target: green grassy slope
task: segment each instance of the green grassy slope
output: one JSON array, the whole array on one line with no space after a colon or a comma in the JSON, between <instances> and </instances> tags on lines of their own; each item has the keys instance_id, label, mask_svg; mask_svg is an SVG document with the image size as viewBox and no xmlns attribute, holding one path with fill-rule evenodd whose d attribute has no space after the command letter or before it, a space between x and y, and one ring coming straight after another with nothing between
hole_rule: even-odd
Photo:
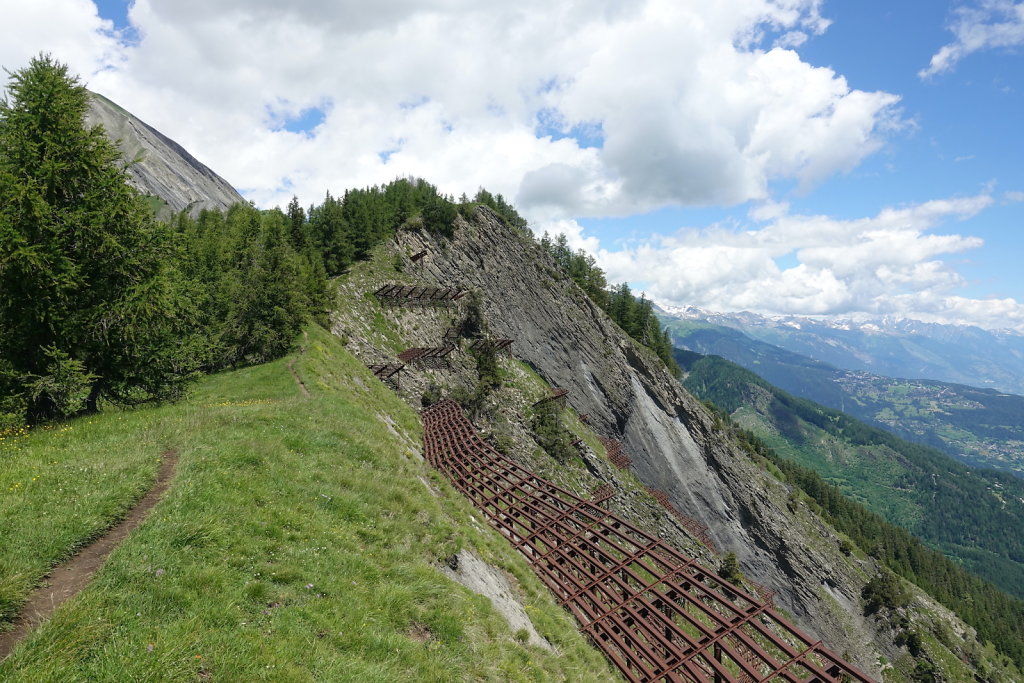
<instances>
[{"instance_id":1,"label":"green grassy slope","mask_svg":"<svg viewBox=\"0 0 1024 683\"><path fill-rule=\"evenodd\" d=\"M616 678L599 653L588 646L523 561L503 540L474 521L470 505L418 457L419 425L417 416L324 331L311 327L302 352L270 364L209 377L183 403L136 411L106 413L0 441L0 604L7 619L49 566L104 528L152 483L161 452L175 448L180 458L174 483L146 522L115 551L89 588L62 608L0 665L0 679L7 681L237 680L254 681L604 680ZM439 573L438 562L465 546L517 578L536 629L555 646L557 653L521 644L487 599L469 592ZM313 395L305 397L287 369L290 361Z\"/></svg>"}]
</instances>

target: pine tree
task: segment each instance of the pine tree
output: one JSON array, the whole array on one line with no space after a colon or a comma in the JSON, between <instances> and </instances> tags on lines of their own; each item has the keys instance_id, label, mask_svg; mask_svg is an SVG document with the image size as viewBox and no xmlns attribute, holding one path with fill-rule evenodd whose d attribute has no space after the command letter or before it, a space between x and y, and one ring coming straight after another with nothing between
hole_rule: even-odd
<instances>
[{"instance_id":1,"label":"pine tree","mask_svg":"<svg viewBox=\"0 0 1024 683\"><path fill-rule=\"evenodd\" d=\"M278 211L261 213L252 206L237 205L228 212L228 223L239 235L234 258L237 266L229 271L224 283L228 304L220 340L225 350L223 364L228 365L244 365L264 362L285 354L308 318L309 306L303 288L300 257L290 248L287 237L287 217Z\"/></svg>"},{"instance_id":2,"label":"pine tree","mask_svg":"<svg viewBox=\"0 0 1024 683\"><path fill-rule=\"evenodd\" d=\"M176 252L168 229L156 223L144 201L128 183L118 152L99 126L87 127L84 122L90 94L64 65L45 55L32 59L28 67L10 74L7 95L0 103L0 358L4 359L0 384L14 388L30 418L54 417L86 409L95 410L101 398L125 404L175 397L192 375L197 338L190 332L193 311L181 289L181 280L174 268Z\"/></svg>"},{"instance_id":3,"label":"pine tree","mask_svg":"<svg viewBox=\"0 0 1024 683\"><path fill-rule=\"evenodd\" d=\"M309 229L314 247L321 253L324 267L329 276L339 275L354 261L354 248L349 235L350 228L343 212L343 204L328 192L322 205L309 209Z\"/></svg>"},{"instance_id":4,"label":"pine tree","mask_svg":"<svg viewBox=\"0 0 1024 683\"><path fill-rule=\"evenodd\" d=\"M290 228L290 237L291 243L297 251L303 251L307 246L307 229L306 215L298 200L297 196L294 196L288 205L287 212Z\"/></svg>"}]
</instances>

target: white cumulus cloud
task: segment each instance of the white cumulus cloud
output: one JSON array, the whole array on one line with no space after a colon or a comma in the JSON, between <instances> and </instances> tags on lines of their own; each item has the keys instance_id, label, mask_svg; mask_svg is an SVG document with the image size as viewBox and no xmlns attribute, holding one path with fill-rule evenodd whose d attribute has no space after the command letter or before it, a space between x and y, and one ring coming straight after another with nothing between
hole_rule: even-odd
<instances>
[{"instance_id":1,"label":"white cumulus cloud","mask_svg":"<svg viewBox=\"0 0 1024 683\"><path fill-rule=\"evenodd\" d=\"M840 72L806 62L795 48L829 28L819 0L643 0L491 1L467 0L300 1L283 3L266 0L136 0L130 5L131 41L118 34L88 0L0 0L5 29L0 64L14 70L43 50L69 63L90 85L181 143L261 206L284 205L294 193L306 204L338 191L410 175L423 176L450 194L473 193L479 185L503 194L540 225L568 234L572 245L595 253L613 281L647 281L651 295L666 302L796 313L907 312L938 316L971 315L1014 320L1020 309L1013 300L973 304L952 294L963 281L945 258L980 246L977 238L934 231L943 221L973 215L995 201L989 193L892 209L858 221L795 214L769 191L778 180L806 188L855 167L902 124L898 95L853 89ZM587 216L626 216L674 205L735 205L750 202L749 227L718 226L653 237L626 251L608 251L575 220ZM1017 43L1022 3L987 0L955 14L954 42L937 55L929 69L936 74L976 49ZM293 132L289 123L312 112L316 127ZM1002 201L1017 201L1018 193L1006 192Z\"/></svg>"},{"instance_id":2,"label":"white cumulus cloud","mask_svg":"<svg viewBox=\"0 0 1024 683\"><path fill-rule=\"evenodd\" d=\"M112 22L100 18L95 5L89 0L34 0L27 2L0 1L0 18L4 26L0 48L0 66L12 71L26 65L31 58L41 53L51 53L62 62L68 63L73 70L85 79L105 69L117 67L123 57L124 49Z\"/></svg>"},{"instance_id":3,"label":"white cumulus cloud","mask_svg":"<svg viewBox=\"0 0 1024 683\"><path fill-rule=\"evenodd\" d=\"M284 3L261 0L135 0L128 15L138 40L122 43L86 0L39 0L5 7L6 35L17 37L18 47L0 47L5 66L15 68L40 49L48 49L82 73L90 85L184 145L261 206L285 203L294 192L305 201L318 201L325 191L382 182L407 174L423 175L449 193L474 192L479 185L502 193L526 211L564 219L586 215L624 215L668 205L730 204L767 198L771 180L795 180L805 187L851 168L879 147L898 116L896 95L852 89L840 73L804 62L793 47L828 28L818 0L733 0L713 4L697 0L597 0L482 2L465 0L305 1ZM290 132L284 124L312 109L319 111L323 122L306 133Z\"/></svg>"},{"instance_id":4,"label":"white cumulus cloud","mask_svg":"<svg viewBox=\"0 0 1024 683\"><path fill-rule=\"evenodd\" d=\"M1010 0L982 0L976 5L968 5L956 9L950 29L954 35L954 41L940 48L932 57L928 66L919 72L920 78L927 78L952 69L955 64L972 53L983 49L1018 46L1024 44L1024 2L1014 2Z\"/></svg>"},{"instance_id":5,"label":"white cumulus cloud","mask_svg":"<svg viewBox=\"0 0 1024 683\"><path fill-rule=\"evenodd\" d=\"M937 200L900 208L888 208L871 217L845 221L826 216L792 215L784 204L764 204L751 212L751 218L761 224L740 229L732 225L683 230L671 235L655 235L630 248L613 252L576 239L576 244L593 252L612 281L640 282L653 300L672 305L693 305L713 310L811 315L894 314L928 321L967 322L985 327L1024 327L1024 306L1012 299L975 300L955 293L966 282L947 261L948 256L983 246L979 237L935 232L945 221L971 218L997 202L990 193L975 196ZM783 259L795 259L795 265L779 265Z\"/></svg>"}]
</instances>

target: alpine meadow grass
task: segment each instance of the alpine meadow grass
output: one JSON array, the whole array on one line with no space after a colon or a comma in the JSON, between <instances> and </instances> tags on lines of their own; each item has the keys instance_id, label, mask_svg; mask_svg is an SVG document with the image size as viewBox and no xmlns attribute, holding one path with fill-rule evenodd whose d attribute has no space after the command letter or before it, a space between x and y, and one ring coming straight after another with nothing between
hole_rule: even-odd
<instances>
[{"instance_id":1,"label":"alpine meadow grass","mask_svg":"<svg viewBox=\"0 0 1024 683\"><path fill-rule=\"evenodd\" d=\"M0 600L6 624L49 568L124 515L153 482L162 453L174 449L179 458L171 488L146 520L111 556L86 589L63 606L0 665L0 679L7 681L298 681L607 680L617 678L598 652L590 648L511 546L479 522L468 503L420 459L418 417L321 328L310 327L297 352L276 362L204 378L185 402L129 411L112 411L5 437L0 446ZM524 645L488 600L450 581L436 567L461 548L468 548L517 579L530 617L555 651ZM289 362L312 394L305 397L288 369Z\"/></svg>"}]
</instances>

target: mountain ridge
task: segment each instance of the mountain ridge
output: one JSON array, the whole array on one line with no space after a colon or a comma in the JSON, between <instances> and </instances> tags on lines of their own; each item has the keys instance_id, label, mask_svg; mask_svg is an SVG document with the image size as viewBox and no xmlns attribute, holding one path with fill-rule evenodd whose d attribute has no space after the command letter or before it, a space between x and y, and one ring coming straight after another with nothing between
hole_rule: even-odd
<instances>
[{"instance_id":1,"label":"mountain ridge","mask_svg":"<svg viewBox=\"0 0 1024 683\"><path fill-rule=\"evenodd\" d=\"M90 92L90 107L85 120L91 125L102 125L108 137L117 144L126 162L131 184L144 195L156 199L157 216L166 220L178 212L187 210L194 216L204 209L227 209L233 204L246 201L231 185L176 142L100 94Z\"/></svg>"},{"instance_id":2,"label":"mountain ridge","mask_svg":"<svg viewBox=\"0 0 1024 683\"><path fill-rule=\"evenodd\" d=\"M899 332L913 333L917 331L934 330L972 331L978 330L998 336L1024 336L1024 333L1012 328L985 328L969 323L947 323L929 322L900 314L868 315L855 316L833 315L812 316L792 314L763 314L750 311L722 312L691 305L676 305L661 303L656 305L661 311L670 316L685 319L719 320L723 321L732 319L750 324L765 323L785 324L797 328L803 323L842 330L852 330L857 329L882 333Z\"/></svg>"},{"instance_id":3,"label":"mountain ridge","mask_svg":"<svg viewBox=\"0 0 1024 683\"><path fill-rule=\"evenodd\" d=\"M871 372L879 375L912 379L928 379L1024 394L1024 335L1014 330L985 330L976 326L928 323L897 316L887 316L861 321L844 318L821 319L802 316L768 316L749 312L719 313L693 307L661 306L663 322L669 323L673 320L698 321L738 330L753 339L818 360L843 370Z\"/></svg>"}]
</instances>

